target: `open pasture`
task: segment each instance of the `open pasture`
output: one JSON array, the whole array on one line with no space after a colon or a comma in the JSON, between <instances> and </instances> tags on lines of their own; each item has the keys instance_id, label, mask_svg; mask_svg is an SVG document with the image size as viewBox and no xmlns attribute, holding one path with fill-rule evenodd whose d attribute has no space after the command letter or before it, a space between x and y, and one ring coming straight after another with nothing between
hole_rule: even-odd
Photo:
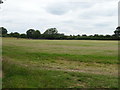
<instances>
[{"instance_id":1,"label":"open pasture","mask_svg":"<svg viewBox=\"0 0 120 90\"><path fill-rule=\"evenodd\" d=\"M3 38L3 43L2 47L3 51L3 88L56 88L107 88L117 88L118 86L118 42L116 41L108 41L86 40L35 40L25 39L7 38Z\"/></svg>"}]
</instances>

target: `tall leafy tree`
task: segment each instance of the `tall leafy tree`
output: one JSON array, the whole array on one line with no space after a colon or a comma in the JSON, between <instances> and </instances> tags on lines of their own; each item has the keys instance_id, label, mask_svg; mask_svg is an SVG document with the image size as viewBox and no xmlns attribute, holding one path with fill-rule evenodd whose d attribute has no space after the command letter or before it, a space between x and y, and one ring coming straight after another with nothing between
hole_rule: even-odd
<instances>
[{"instance_id":1,"label":"tall leafy tree","mask_svg":"<svg viewBox=\"0 0 120 90\"><path fill-rule=\"evenodd\" d=\"M0 35L6 35L8 31L7 30L6 28L2 27L0 27Z\"/></svg>"},{"instance_id":2,"label":"tall leafy tree","mask_svg":"<svg viewBox=\"0 0 120 90\"><path fill-rule=\"evenodd\" d=\"M41 34L39 30L36 30L34 33L34 38L36 39L40 38L40 34Z\"/></svg>"},{"instance_id":3,"label":"tall leafy tree","mask_svg":"<svg viewBox=\"0 0 120 90\"><path fill-rule=\"evenodd\" d=\"M11 32L9 35L12 37L14 37L19 38L20 36L21 35L17 32L13 32L15 33Z\"/></svg>"},{"instance_id":4,"label":"tall leafy tree","mask_svg":"<svg viewBox=\"0 0 120 90\"><path fill-rule=\"evenodd\" d=\"M51 28L47 29L44 33L45 34L51 35L56 34L58 34L58 30L55 28Z\"/></svg>"},{"instance_id":5,"label":"tall leafy tree","mask_svg":"<svg viewBox=\"0 0 120 90\"><path fill-rule=\"evenodd\" d=\"M28 38L37 39L39 38L41 33L40 32L39 30L30 29L26 32L27 34L27 36Z\"/></svg>"},{"instance_id":6,"label":"tall leafy tree","mask_svg":"<svg viewBox=\"0 0 120 90\"><path fill-rule=\"evenodd\" d=\"M27 38L27 35L25 34L20 34L20 38Z\"/></svg>"},{"instance_id":7,"label":"tall leafy tree","mask_svg":"<svg viewBox=\"0 0 120 90\"><path fill-rule=\"evenodd\" d=\"M28 38L33 38L35 36L33 36L35 32L35 30L33 29L29 29L26 33Z\"/></svg>"},{"instance_id":8,"label":"tall leafy tree","mask_svg":"<svg viewBox=\"0 0 120 90\"><path fill-rule=\"evenodd\" d=\"M120 26L118 26L114 32L115 34L115 36L120 37Z\"/></svg>"}]
</instances>

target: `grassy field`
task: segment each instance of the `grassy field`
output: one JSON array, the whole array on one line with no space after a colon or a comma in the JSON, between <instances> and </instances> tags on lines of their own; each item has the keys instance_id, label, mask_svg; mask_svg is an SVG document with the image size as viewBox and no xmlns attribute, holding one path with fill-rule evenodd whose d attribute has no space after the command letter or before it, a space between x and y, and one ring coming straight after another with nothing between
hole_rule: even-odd
<instances>
[{"instance_id":1,"label":"grassy field","mask_svg":"<svg viewBox=\"0 0 120 90\"><path fill-rule=\"evenodd\" d=\"M118 88L118 42L116 41L95 41L87 40L31 40L23 39L7 38L3 38L3 88Z\"/></svg>"}]
</instances>

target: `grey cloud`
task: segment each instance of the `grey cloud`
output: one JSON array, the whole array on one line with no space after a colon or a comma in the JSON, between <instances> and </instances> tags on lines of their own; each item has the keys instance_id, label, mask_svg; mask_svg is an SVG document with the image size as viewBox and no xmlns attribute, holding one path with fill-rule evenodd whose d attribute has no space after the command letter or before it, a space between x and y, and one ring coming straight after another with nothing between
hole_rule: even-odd
<instances>
[{"instance_id":1,"label":"grey cloud","mask_svg":"<svg viewBox=\"0 0 120 90\"><path fill-rule=\"evenodd\" d=\"M83 8L88 8L92 7L94 3L92 2L93 3L81 2L68 2L71 8L77 9L75 8L80 8L85 9Z\"/></svg>"},{"instance_id":2,"label":"grey cloud","mask_svg":"<svg viewBox=\"0 0 120 90\"><path fill-rule=\"evenodd\" d=\"M85 9L83 8L88 8L92 7L92 3L78 2L61 2L59 3L53 3L49 5L46 7L46 11L52 14L58 15L62 15L67 13L71 10L73 10L73 11L80 8Z\"/></svg>"},{"instance_id":3,"label":"grey cloud","mask_svg":"<svg viewBox=\"0 0 120 90\"><path fill-rule=\"evenodd\" d=\"M106 17L117 16L118 15L117 10L117 3L109 2L105 2L103 3L96 3L92 5L94 6L90 8L85 10L85 11L79 14L80 19L81 18L88 19L90 19L102 17Z\"/></svg>"},{"instance_id":4,"label":"grey cloud","mask_svg":"<svg viewBox=\"0 0 120 90\"><path fill-rule=\"evenodd\" d=\"M68 12L69 12L70 9L68 4L66 3L55 3L53 4L52 4L47 7L46 6L46 11L52 14L58 15L62 15Z\"/></svg>"},{"instance_id":5,"label":"grey cloud","mask_svg":"<svg viewBox=\"0 0 120 90\"><path fill-rule=\"evenodd\" d=\"M100 28L103 27L101 28L108 27L111 25L111 24L104 22L105 23L101 22L103 23L97 23L93 25L99 28Z\"/></svg>"},{"instance_id":6,"label":"grey cloud","mask_svg":"<svg viewBox=\"0 0 120 90\"><path fill-rule=\"evenodd\" d=\"M56 15L62 15L68 12L66 11L68 10L66 10L62 8L56 7L56 8L48 10L48 12Z\"/></svg>"},{"instance_id":7,"label":"grey cloud","mask_svg":"<svg viewBox=\"0 0 120 90\"><path fill-rule=\"evenodd\" d=\"M91 17L91 19L97 17L106 17L117 16L117 10L98 10L94 11L86 11L80 14L79 17L86 19L90 19Z\"/></svg>"},{"instance_id":8,"label":"grey cloud","mask_svg":"<svg viewBox=\"0 0 120 90\"><path fill-rule=\"evenodd\" d=\"M103 11L105 10L101 11L102 10L98 11L100 10L96 11L90 11L82 13L81 16L84 18L92 18L100 16L117 16L117 11L115 10L116 11L109 10Z\"/></svg>"}]
</instances>

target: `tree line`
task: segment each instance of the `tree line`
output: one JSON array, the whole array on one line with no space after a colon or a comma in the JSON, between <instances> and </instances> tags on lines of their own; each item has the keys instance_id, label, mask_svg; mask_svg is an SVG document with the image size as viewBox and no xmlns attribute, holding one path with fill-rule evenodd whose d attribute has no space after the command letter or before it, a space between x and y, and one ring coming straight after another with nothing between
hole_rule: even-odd
<instances>
[{"instance_id":1,"label":"tree line","mask_svg":"<svg viewBox=\"0 0 120 90\"><path fill-rule=\"evenodd\" d=\"M6 28L2 27L0 27L0 36L3 37L11 37L20 38L35 39L44 39L59 40L119 40L120 36L120 26L118 26L114 32L113 35L98 35L100 34L88 35L85 34L79 35L80 34L76 35L65 35L62 33L58 33L58 30L55 28L51 28L47 29L44 33L40 34L42 33L38 30L30 29L25 32L27 33L21 34L17 32L12 32L8 34L8 30Z\"/></svg>"}]
</instances>

